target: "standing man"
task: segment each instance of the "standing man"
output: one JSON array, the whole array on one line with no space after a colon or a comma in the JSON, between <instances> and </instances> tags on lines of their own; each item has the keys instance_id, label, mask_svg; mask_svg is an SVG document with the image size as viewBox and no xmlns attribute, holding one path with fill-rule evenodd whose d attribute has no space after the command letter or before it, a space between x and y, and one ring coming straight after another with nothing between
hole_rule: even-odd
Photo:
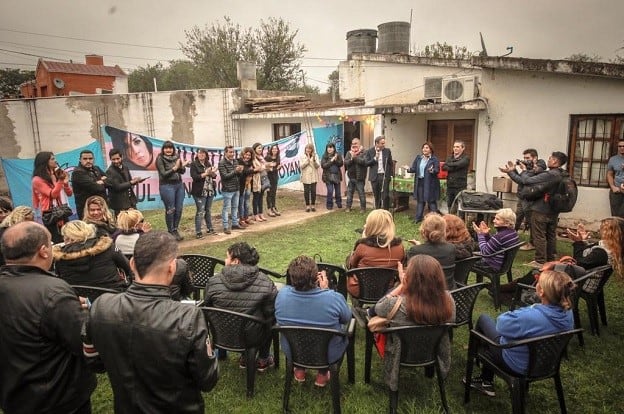
<instances>
[{"instance_id":1,"label":"standing man","mask_svg":"<svg viewBox=\"0 0 624 414\"><path fill-rule=\"evenodd\" d=\"M524 219L525 223L525 227L529 232L529 236L528 243L520 247L520 250L526 251L535 249L533 242L533 236L531 230L531 209L530 209L532 202L523 198L523 185L519 185L517 194L518 200L516 208L516 220L515 227L516 233L520 228ZM516 165L525 164L527 173L530 176L544 172L547 168L546 162L543 160L538 158L538 154L536 150L530 147L523 152L523 160Z\"/></svg>"},{"instance_id":2,"label":"standing man","mask_svg":"<svg viewBox=\"0 0 624 414\"><path fill-rule=\"evenodd\" d=\"M369 174L368 178L371 184L374 197L375 209L382 208L389 211L389 188L391 177L394 175L393 170L394 166L390 149L385 148L385 136L377 136L374 141L374 147L367 151L366 160L369 167Z\"/></svg>"},{"instance_id":3,"label":"standing man","mask_svg":"<svg viewBox=\"0 0 624 414\"><path fill-rule=\"evenodd\" d=\"M447 158L442 168L444 171L448 171L447 182L447 202L448 212L451 213L451 208L456 197L459 193L467 188L467 176L470 160L468 156L464 154L465 148L464 142L460 141L455 141L453 145L453 153L449 156Z\"/></svg>"},{"instance_id":4,"label":"standing man","mask_svg":"<svg viewBox=\"0 0 624 414\"><path fill-rule=\"evenodd\" d=\"M561 167L567 162L567 155L562 152L556 151L551 154L547 161L548 170L544 173L529 175L525 165L521 163L520 167L523 173L519 174L515 169L515 164L510 160L506 167L499 168L501 172L507 173L512 180L533 190L535 196L531 203L531 228L535 249L535 259L528 265L540 268L545 262L555 260L556 246L556 230L559 213L553 210L550 204L550 195L555 190L562 179L564 171Z\"/></svg>"},{"instance_id":5,"label":"standing man","mask_svg":"<svg viewBox=\"0 0 624 414\"><path fill-rule=\"evenodd\" d=\"M607 179L610 189L609 198L611 213L610 215L624 218L624 139L619 139L617 146L619 152L608 160L607 171Z\"/></svg>"},{"instance_id":6,"label":"standing man","mask_svg":"<svg viewBox=\"0 0 624 414\"><path fill-rule=\"evenodd\" d=\"M110 167L106 170L106 176L108 177L109 191L108 206L114 210L116 217L120 211L132 208L136 209L137 199L136 195L133 189L134 185L145 180L147 178L132 178L131 174L127 167L123 163L121 150L113 148L109 152L109 156L111 163Z\"/></svg>"},{"instance_id":7,"label":"standing man","mask_svg":"<svg viewBox=\"0 0 624 414\"><path fill-rule=\"evenodd\" d=\"M94 165L94 153L90 150L84 150L80 152L79 165L73 171L71 179L74 193L77 213L81 220L83 217L85 204L88 197L97 195L107 200L106 189L106 175L98 166Z\"/></svg>"},{"instance_id":8,"label":"standing man","mask_svg":"<svg viewBox=\"0 0 624 414\"><path fill-rule=\"evenodd\" d=\"M197 307L175 301L171 297L170 287L175 273L178 248L175 237L165 231L151 231L140 236L135 245L134 254L130 264L137 278L125 293L101 295L91 306L90 319L86 328L85 352L103 363L110 380L114 396L114 408L116 413L130 413L134 412L153 413L177 412L182 413L204 413L204 403L201 391L210 391L218 380L218 363L211 345L207 326L201 310Z\"/></svg>"},{"instance_id":9,"label":"standing man","mask_svg":"<svg viewBox=\"0 0 624 414\"><path fill-rule=\"evenodd\" d=\"M366 212L365 183L367 168L365 154L358 138L353 138L349 152L345 155L344 164L348 179L346 207L346 212L350 212L352 206L354 193L357 189L360 205L360 212Z\"/></svg>"},{"instance_id":10,"label":"standing man","mask_svg":"<svg viewBox=\"0 0 624 414\"><path fill-rule=\"evenodd\" d=\"M63 413L86 414L91 413L90 396L96 386L96 376L89 371L83 358L80 336L83 319L80 301L71 287L64 281L48 271L52 263L51 235L43 225L32 222L22 222L7 229L2 238L2 252L7 263L0 270L0 406L5 413Z\"/></svg>"},{"instance_id":11,"label":"standing man","mask_svg":"<svg viewBox=\"0 0 624 414\"><path fill-rule=\"evenodd\" d=\"M244 166L238 164L235 158L235 152L232 145L227 145L224 150L224 156L218 164L218 168L221 179L221 187L223 199L222 217L223 229L225 234L231 234L231 229L243 229L248 226L239 220L238 213L239 207L239 176L242 174ZM231 212L231 225L229 222L229 216Z\"/></svg>"}]
</instances>

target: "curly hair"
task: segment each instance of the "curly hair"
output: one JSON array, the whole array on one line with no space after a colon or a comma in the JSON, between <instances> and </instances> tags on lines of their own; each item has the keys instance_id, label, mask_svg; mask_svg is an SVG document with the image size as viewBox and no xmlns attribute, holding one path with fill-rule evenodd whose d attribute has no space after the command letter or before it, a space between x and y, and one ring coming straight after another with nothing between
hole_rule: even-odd
<instances>
[{"instance_id":1,"label":"curly hair","mask_svg":"<svg viewBox=\"0 0 624 414\"><path fill-rule=\"evenodd\" d=\"M318 268L314 259L307 256L301 255L291 261L288 267L287 273L289 276L291 285L298 291L308 291L318 287Z\"/></svg>"},{"instance_id":2,"label":"curly hair","mask_svg":"<svg viewBox=\"0 0 624 414\"><path fill-rule=\"evenodd\" d=\"M450 243L462 243L472 239L472 238L466 227L465 222L459 217L453 214L446 214L442 217L446 223L446 241Z\"/></svg>"},{"instance_id":3,"label":"curly hair","mask_svg":"<svg viewBox=\"0 0 624 414\"><path fill-rule=\"evenodd\" d=\"M245 242L237 242L226 249L231 259L238 259L240 263L253 266L257 265L260 259L260 257L256 249Z\"/></svg>"},{"instance_id":4,"label":"curly hair","mask_svg":"<svg viewBox=\"0 0 624 414\"><path fill-rule=\"evenodd\" d=\"M34 212L32 208L28 206L17 206L14 210L5 217L0 224L0 228L7 228L21 222L26 221L34 221Z\"/></svg>"},{"instance_id":5,"label":"curly hair","mask_svg":"<svg viewBox=\"0 0 624 414\"><path fill-rule=\"evenodd\" d=\"M600 236L603 243L611 253L613 268L618 276L623 277L624 275L624 251L622 247L624 243L624 219L617 217L610 217L602 220L600 227Z\"/></svg>"},{"instance_id":6,"label":"curly hair","mask_svg":"<svg viewBox=\"0 0 624 414\"><path fill-rule=\"evenodd\" d=\"M428 255L415 255L409 261L405 273L405 297L407 314L410 319L419 324L435 324L444 323L450 320L453 312L451 299L446 290L446 284L444 272L438 260Z\"/></svg>"}]
</instances>

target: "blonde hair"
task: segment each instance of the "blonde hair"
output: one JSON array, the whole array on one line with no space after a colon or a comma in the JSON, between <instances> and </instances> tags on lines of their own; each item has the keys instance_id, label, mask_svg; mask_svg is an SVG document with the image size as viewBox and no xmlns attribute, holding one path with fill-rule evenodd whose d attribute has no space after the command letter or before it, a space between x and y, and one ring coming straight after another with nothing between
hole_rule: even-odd
<instances>
[{"instance_id":1,"label":"blonde hair","mask_svg":"<svg viewBox=\"0 0 624 414\"><path fill-rule=\"evenodd\" d=\"M95 195L96 196L91 196L86 200L83 215L84 221L88 222L92 220L89 214L88 209L91 204L95 204L99 205L103 213L103 219L101 220L110 224L114 224L115 222L114 218L109 209L105 199L103 197Z\"/></svg>"},{"instance_id":2,"label":"blonde hair","mask_svg":"<svg viewBox=\"0 0 624 414\"><path fill-rule=\"evenodd\" d=\"M362 236L365 238L376 237L378 246L384 248L389 247L395 236L395 226L392 215L389 211L381 209L375 209L368 214Z\"/></svg>"},{"instance_id":3,"label":"blonde hair","mask_svg":"<svg viewBox=\"0 0 624 414\"><path fill-rule=\"evenodd\" d=\"M61 228L61 233L64 238L66 242L85 242L87 239L94 238L96 234L96 227L92 224L87 223L81 220L75 220L67 223Z\"/></svg>"},{"instance_id":4,"label":"blonde hair","mask_svg":"<svg viewBox=\"0 0 624 414\"><path fill-rule=\"evenodd\" d=\"M504 222L506 227L513 228L515 227L516 218L516 214L515 213L512 209L508 208L504 208L497 211L496 215Z\"/></svg>"},{"instance_id":5,"label":"blonde hair","mask_svg":"<svg viewBox=\"0 0 624 414\"><path fill-rule=\"evenodd\" d=\"M565 310L571 309L572 305L571 293L576 286L568 274L564 272L548 270L549 271L542 271L539 277L538 284L540 285L543 295L549 304L562 306L561 307Z\"/></svg>"},{"instance_id":6,"label":"blonde hair","mask_svg":"<svg viewBox=\"0 0 624 414\"><path fill-rule=\"evenodd\" d=\"M28 206L16 206L13 211L8 214L0 224L0 228L7 228L21 222L26 221L34 221L34 212L32 208Z\"/></svg>"},{"instance_id":7,"label":"blonde hair","mask_svg":"<svg viewBox=\"0 0 624 414\"><path fill-rule=\"evenodd\" d=\"M127 232L135 229L137 225L143 221L144 217L142 213L139 210L133 209L121 211L118 215L117 220L117 228L123 231Z\"/></svg>"},{"instance_id":8,"label":"blonde hair","mask_svg":"<svg viewBox=\"0 0 624 414\"><path fill-rule=\"evenodd\" d=\"M421 225L420 230L421 236L426 240L433 243L440 243L446 241L446 221L439 214L435 213L428 213L425 217Z\"/></svg>"}]
</instances>

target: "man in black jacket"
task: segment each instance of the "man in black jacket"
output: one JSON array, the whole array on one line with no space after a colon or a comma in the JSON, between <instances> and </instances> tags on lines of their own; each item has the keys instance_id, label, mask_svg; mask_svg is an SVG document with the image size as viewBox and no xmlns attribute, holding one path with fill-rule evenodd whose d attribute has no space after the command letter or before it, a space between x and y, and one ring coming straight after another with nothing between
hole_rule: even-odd
<instances>
[{"instance_id":1,"label":"man in black jacket","mask_svg":"<svg viewBox=\"0 0 624 414\"><path fill-rule=\"evenodd\" d=\"M224 148L224 156L219 162L218 169L221 179L221 193L223 198L222 217L223 228L225 234L231 234L231 229L243 229L248 226L240 221L238 216L239 206L239 178L243 171L243 165L239 164L235 158L235 151L233 146L229 145ZM231 222L228 220L231 214Z\"/></svg>"},{"instance_id":2,"label":"man in black jacket","mask_svg":"<svg viewBox=\"0 0 624 414\"><path fill-rule=\"evenodd\" d=\"M390 180L393 175L394 164L392 157L391 150L385 147L385 136L377 136L374 141L374 147L369 149L366 154L366 160L369 167L369 173L368 178L371 184L374 197L375 209L383 208L388 211L390 202L389 193Z\"/></svg>"},{"instance_id":3,"label":"man in black jacket","mask_svg":"<svg viewBox=\"0 0 624 414\"><path fill-rule=\"evenodd\" d=\"M357 191L359 199L361 212L365 212L366 208L365 183L367 170L365 153L362 148L359 138L353 138L349 152L345 155L344 164L348 179L346 207L346 212L350 212L352 207L354 192Z\"/></svg>"},{"instance_id":4,"label":"man in black jacket","mask_svg":"<svg viewBox=\"0 0 624 414\"><path fill-rule=\"evenodd\" d=\"M204 402L200 391L210 391L218 380L218 362L212 349L204 316L199 308L175 301L171 297L170 287L176 270L176 258L179 248L173 235L162 231L151 231L140 236L136 243L131 265L138 277L125 293L101 295L92 305L85 338L85 354L92 356L92 362L96 363L100 359L107 371L113 389L115 413L164 413L169 412L204 413Z\"/></svg>"},{"instance_id":5,"label":"man in black jacket","mask_svg":"<svg viewBox=\"0 0 624 414\"><path fill-rule=\"evenodd\" d=\"M95 195L101 196L102 198L107 199L106 192L106 185L105 183L107 178L105 174L99 167L94 164L94 155L92 151L88 150L84 150L80 152L79 165L75 168L72 174L71 180L76 204L77 214L81 220L83 217L85 204L88 197Z\"/></svg>"},{"instance_id":6,"label":"man in black jacket","mask_svg":"<svg viewBox=\"0 0 624 414\"><path fill-rule=\"evenodd\" d=\"M451 212L452 205L456 197L459 193L467 188L467 176L470 160L468 156L464 153L465 149L465 144L461 141L455 141L453 145L453 154L449 155L441 169L448 172L447 181L447 203L448 211Z\"/></svg>"},{"instance_id":7,"label":"man in black jacket","mask_svg":"<svg viewBox=\"0 0 624 414\"><path fill-rule=\"evenodd\" d=\"M91 413L90 396L96 386L96 376L88 370L83 357L80 336L83 319L79 298L68 284L47 271L52 263L51 235L42 225L32 222L23 222L7 229L2 238L2 251L8 264L0 269L0 361L0 406L5 413Z\"/></svg>"},{"instance_id":8,"label":"man in black jacket","mask_svg":"<svg viewBox=\"0 0 624 414\"><path fill-rule=\"evenodd\" d=\"M109 152L109 156L111 163L110 167L106 170L107 183L109 186L108 206L114 210L116 217L120 211L132 208L136 209L137 199L136 195L133 189L134 185L145 180L145 178L133 178L128 168L124 165L121 151L113 147Z\"/></svg>"},{"instance_id":9,"label":"man in black jacket","mask_svg":"<svg viewBox=\"0 0 624 414\"><path fill-rule=\"evenodd\" d=\"M535 195L530 206L531 214L531 228L535 250L535 259L528 264L534 267L541 267L545 262L555 260L556 248L556 230L559 213L553 210L550 204L550 197L562 179L564 171L561 167L567 162L567 155L562 152L556 151L551 154L547 161L548 171L533 175L527 171L526 165L520 163L521 175L516 171L514 162L509 161L506 167L499 168L501 172L507 173L512 180L534 191Z\"/></svg>"}]
</instances>

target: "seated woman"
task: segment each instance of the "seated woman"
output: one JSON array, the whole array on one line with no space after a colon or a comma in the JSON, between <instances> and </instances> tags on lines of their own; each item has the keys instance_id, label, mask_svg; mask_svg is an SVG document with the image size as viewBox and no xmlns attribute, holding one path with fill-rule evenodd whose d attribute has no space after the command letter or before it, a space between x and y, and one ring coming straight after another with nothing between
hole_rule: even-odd
<instances>
[{"instance_id":1,"label":"seated woman","mask_svg":"<svg viewBox=\"0 0 624 414\"><path fill-rule=\"evenodd\" d=\"M477 321L476 330L498 343L503 344L519 340L557 333L572 329L574 325L573 316L571 309L572 303L570 295L575 286L572 280L566 273L554 271L545 271L540 274L536 288L541 303L507 312L498 316L496 322L488 315L482 314ZM488 351L490 355L498 365L512 372L523 374L528 369L529 359L528 347L520 347L505 349L490 347ZM496 396L493 383L494 373L484 365L480 376L472 378L471 386L487 396Z\"/></svg>"},{"instance_id":2,"label":"seated woman","mask_svg":"<svg viewBox=\"0 0 624 414\"><path fill-rule=\"evenodd\" d=\"M583 224L579 224L576 231L569 229L567 231L568 236L573 242L573 256L579 266L588 269L608 264L612 265L616 274L621 276L623 268L624 258L624 219L617 217L610 217L602 220L599 228L600 240L596 243L588 243L590 235Z\"/></svg>"},{"instance_id":3,"label":"seated woman","mask_svg":"<svg viewBox=\"0 0 624 414\"><path fill-rule=\"evenodd\" d=\"M92 196L86 199L84 211L83 221L87 223L92 224L96 227L96 233L98 237L104 235L111 236L116 231L116 227L114 218L104 198L97 196Z\"/></svg>"},{"instance_id":4,"label":"seated woman","mask_svg":"<svg viewBox=\"0 0 624 414\"><path fill-rule=\"evenodd\" d=\"M400 238L395 237L395 226L392 215L389 211L381 209L377 209L372 211L368 214L361 238L356 241L353 251L347 259L347 268L351 269L365 267L375 267L392 268L396 269L399 263L403 261L405 256L405 251ZM350 277L348 283L348 291L355 298L359 297L359 285L355 277Z\"/></svg>"},{"instance_id":5,"label":"seated woman","mask_svg":"<svg viewBox=\"0 0 624 414\"><path fill-rule=\"evenodd\" d=\"M453 322L455 318L455 304L450 294L446 289L446 283L443 271L438 261L431 256L418 254L410 259L405 270L401 266L399 272L400 284L391 292L375 305L375 311L377 315L385 317L389 314L399 297L402 297L402 301L397 312L391 320L390 327L396 326L417 324L426 325L433 325ZM385 381L391 391L396 391L398 386L399 365L401 352L401 344L398 338L390 334L387 339L384 356L384 375ZM451 349L448 335L444 335L440 344L438 358L443 375L445 378L450 369L451 359Z\"/></svg>"},{"instance_id":6,"label":"seated woman","mask_svg":"<svg viewBox=\"0 0 624 414\"><path fill-rule=\"evenodd\" d=\"M511 246L519 242L519 236L515 229L516 214L509 207L498 210L494 218L494 226L497 232L493 235L489 235L490 229L486 223L482 221L478 226L473 222L473 228L477 235L481 254L485 255L489 255ZM500 270L503 264L504 254L502 253L489 257L485 257L475 264L475 267L487 267L496 271Z\"/></svg>"},{"instance_id":7,"label":"seated woman","mask_svg":"<svg viewBox=\"0 0 624 414\"><path fill-rule=\"evenodd\" d=\"M34 221L35 214L33 209L28 206L17 206L2 219L0 223L0 240L6 230L10 227L21 222L26 221ZM0 266L5 265L5 261L3 256L0 251Z\"/></svg>"},{"instance_id":8,"label":"seated woman","mask_svg":"<svg viewBox=\"0 0 624 414\"><path fill-rule=\"evenodd\" d=\"M415 240L410 240L410 243L415 244L408 250L407 255L408 260L412 257L418 254L425 254L433 257L444 267L449 267L454 265L456 258L456 252L455 245L447 242L445 238L446 230L446 222L438 213L428 213L425 217L420 227L420 234L424 241L422 244ZM453 271L445 271L445 277L449 291L455 288L455 284Z\"/></svg>"},{"instance_id":9,"label":"seated woman","mask_svg":"<svg viewBox=\"0 0 624 414\"><path fill-rule=\"evenodd\" d=\"M478 245L469 233L464 221L459 217L453 214L445 214L443 218L446 224L445 238L448 243L455 245L455 260L461 260L472 256L474 251L478 251L479 249Z\"/></svg>"},{"instance_id":10,"label":"seated woman","mask_svg":"<svg viewBox=\"0 0 624 414\"><path fill-rule=\"evenodd\" d=\"M140 235L151 230L151 226L150 223L146 222L142 214L139 210L131 209L126 210L122 210L117 217L117 229L113 235L113 239L115 243L115 247L129 259L134 253L134 246Z\"/></svg>"},{"instance_id":11,"label":"seated woman","mask_svg":"<svg viewBox=\"0 0 624 414\"><path fill-rule=\"evenodd\" d=\"M206 306L211 306L257 316L268 321L274 321L275 301L277 293L276 287L272 280L258 269L259 255L255 248L244 242L237 242L229 247L226 252L225 265L221 273L209 278L206 286L204 304ZM266 330L262 332L246 332L251 337L265 337L264 343L259 347L256 365L258 371L262 372L275 365L273 356L269 354L271 342L271 332ZM239 362L240 368L245 368L245 357L241 356Z\"/></svg>"},{"instance_id":12,"label":"seated woman","mask_svg":"<svg viewBox=\"0 0 624 414\"><path fill-rule=\"evenodd\" d=\"M126 287L126 282L117 269L122 270L129 279L133 276L128 261L122 254L114 248L112 239L106 235L97 237L95 226L78 220L66 223L60 231L64 239L64 246L54 245L53 252L56 274L71 285L83 285L122 290Z\"/></svg>"},{"instance_id":13,"label":"seated woman","mask_svg":"<svg viewBox=\"0 0 624 414\"><path fill-rule=\"evenodd\" d=\"M340 330L352 317L351 311L342 295L328 288L328 280L324 272L319 272L316 263L312 258L305 256L299 256L290 263L287 271L290 277L291 285L286 285L278 292L275 305L275 315L277 323L284 326L310 326ZM343 355L348 343L348 338L337 336L331 339L328 349L328 358L330 363L336 362ZM330 378L328 370L319 370L316 377L315 386L325 387ZM297 382L304 382L306 377L305 369L294 368L294 376ZM282 349L286 355L290 356L290 349L286 342L282 340Z\"/></svg>"}]
</instances>

